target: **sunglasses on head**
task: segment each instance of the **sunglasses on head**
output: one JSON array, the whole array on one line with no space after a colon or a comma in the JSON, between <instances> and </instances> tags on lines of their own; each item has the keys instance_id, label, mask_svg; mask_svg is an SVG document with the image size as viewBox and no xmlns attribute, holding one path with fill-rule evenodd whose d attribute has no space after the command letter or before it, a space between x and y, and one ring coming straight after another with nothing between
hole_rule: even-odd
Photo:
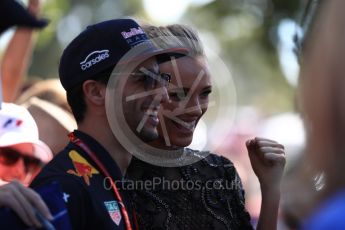
<instances>
[{"instance_id":1,"label":"sunglasses on head","mask_svg":"<svg viewBox=\"0 0 345 230\"><path fill-rule=\"evenodd\" d=\"M10 166L16 164L19 160L21 157L23 161L25 168L30 171L30 170L34 170L43 165L41 161L38 159L21 153L14 149L10 148L0 148L0 164L7 165L5 166Z\"/></svg>"},{"instance_id":2,"label":"sunglasses on head","mask_svg":"<svg viewBox=\"0 0 345 230\"><path fill-rule=\"evenodd\" d=\"M168 73L161 73L157 74L150 71L144 68L140 68L140 70L139 71L135 73L131 73L131 75L137 77L145 83L145 88L148 89L153 89L159 86L163 87L167 87L169 84L171 80L171 75Z\"/></svg>"}]
</instances>

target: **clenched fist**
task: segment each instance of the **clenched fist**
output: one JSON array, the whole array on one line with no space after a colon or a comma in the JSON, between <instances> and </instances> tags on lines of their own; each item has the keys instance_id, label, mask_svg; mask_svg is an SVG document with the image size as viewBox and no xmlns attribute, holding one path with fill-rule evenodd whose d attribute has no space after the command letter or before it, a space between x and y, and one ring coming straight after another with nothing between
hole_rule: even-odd
<instances>
[{"instance_id":1,"label":"clenched fist","mask_svg":"<svg viewBox=\"0 0 345 230\"><path fill-rule=\"evenodd\" d=\"M283 173L286 160L285 155L284 146L280 144L275 141L269 139L261 138L256 137L256 138L247 141L246 145L251 163L253 170L257 176L260 182L261 188L270 189L279 189L281 180Z\"/></svg>"}]
</instances>

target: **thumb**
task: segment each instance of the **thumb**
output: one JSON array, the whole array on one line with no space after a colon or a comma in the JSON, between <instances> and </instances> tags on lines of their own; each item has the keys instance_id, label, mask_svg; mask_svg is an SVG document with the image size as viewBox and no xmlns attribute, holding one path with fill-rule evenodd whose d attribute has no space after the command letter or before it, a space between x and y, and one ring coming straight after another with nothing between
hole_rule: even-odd
<instances>
[{"instance_id":1,"label":"thumb","mask_svg":"<svg viewBox=\"0 0 345 230\"><path fill-rule=\"evenodd\" d=\"M245 142L247 149L249 153L253 151L254 149L255 151L256 144L255 139L250 139Z\"/></svg>"}]
</instances>

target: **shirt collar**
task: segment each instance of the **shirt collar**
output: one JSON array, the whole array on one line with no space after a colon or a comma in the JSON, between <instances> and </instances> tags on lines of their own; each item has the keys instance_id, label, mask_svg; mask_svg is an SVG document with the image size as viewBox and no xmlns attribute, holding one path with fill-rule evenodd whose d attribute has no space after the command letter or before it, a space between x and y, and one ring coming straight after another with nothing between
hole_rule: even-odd
<instances>
[{"instance_id":1,"label":"shirt collar","mask_svg":"<svg viewBox=\"0 0 345 230\"><path fill-rule=\"evenodd\" d=\"M87 145L89 149L93 152L106 169L114 181L115 180L122 179L123 177L121 171L116 163L109 153L99 142L89 135L79 130L74 130L74 135L78 138L85 144ZM89 160L93 162L86 152L78 146L72 143L71 142L72 145L77 147L82 150L84 154ZM100 168L94 163L92 164L98 168Z\"/></svg>"}]
</instances>

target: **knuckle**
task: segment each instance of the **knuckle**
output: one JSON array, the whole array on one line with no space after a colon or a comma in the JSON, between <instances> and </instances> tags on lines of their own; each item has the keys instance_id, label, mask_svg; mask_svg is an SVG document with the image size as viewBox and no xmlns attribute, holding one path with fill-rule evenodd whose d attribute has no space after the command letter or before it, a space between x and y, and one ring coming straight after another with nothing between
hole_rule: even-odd
<instances>
[{"instance_id":1,"label":"knuckle","mask_svg":"<svg viewBox=\"0 0 345 230\"><path fill-rule=\"evenodd\" d=\"M33 191L31 191L32 193L31 192L32 198L36 201L41 200L41 196L37 193Z\"/></svg>"},{"instance_id":2,"label":"knuckle","mask_svg":"<svg viewBox=\"0 0 345 230\"><path fill-rule=\"evenodd\" d=\"M5 192L2 197L3 197L3 198L2 202L5 203L9 202L12 198L12 196L9 192Z\"/></svg>"}]
</instances>

